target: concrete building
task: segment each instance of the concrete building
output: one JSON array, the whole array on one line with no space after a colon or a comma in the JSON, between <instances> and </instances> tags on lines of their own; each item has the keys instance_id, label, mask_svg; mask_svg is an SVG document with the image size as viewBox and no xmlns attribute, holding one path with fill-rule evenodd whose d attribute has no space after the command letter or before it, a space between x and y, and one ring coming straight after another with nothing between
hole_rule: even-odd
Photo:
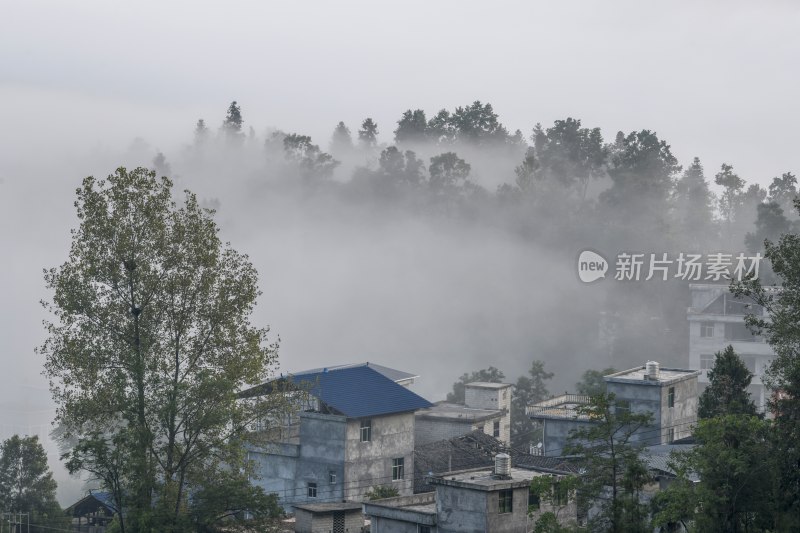
<instances>
[{"instance_id":1,"label":"concrete building","mask_svg":"<svg viewBox=\"0 0 800 533\"><path fill-rule=\"evenodd\" d=\"M276 388L302 391L306 402L299 414L288 421L290 427L272 433L273 441L266 444L250 444L248 454L257 466L256 477L253 481L269 493L276 493L286 509L299 504L360 500L375 485L386 485L397 489L400 494L411 495L413 490L414 410L430 407L430 403L369 365L354 365L299 373L260 385L242 393L245 398L268 393Z\"/></svg>"},{"instance_id":2,"label":"concrete building","mask_svg":"<svg viewBox=\"0 0 800 533\"><path fill-rule=\"evenodd\" d=\"M364 512L370 517L372 533L512 533L524 533L530 530L537 515L547 511L558 511L563 524L574 523L577 510L575 502L564 501L557 509L545 503L530 518L528 513L531 502L530 485L532 477L550 475L545 473L509 467L504 475L495 474L496 469L485 468L448 473L430 477L429 482L435 487L434 491L411 496L364 502Z\"/></svg>"},{"instance_id":3,"label":"concrete building","mask_svg":"<svg viewBox=\"0 0 800 533\"><path fill-rule=\"evenodd\" d=\"M641 428L631 437L631 442L642 446L664 444L690 436L697 419L698 396L697 381L700 371L668 368L662 368L656 363L652 362L647 365L604 376L608 392L615 395L616 409L624 409L634 413L649 413L652 417L652 424ZM562 455L571 432L595 423L579 410L579 406L588 404L589 398L585 396L565 394L536 404L527 408L527 415L544 423L544 454L550 456Z\"/></svg>"},{"instance_id":4,"label":"concrete building","mask_svg":"<svg viewBox=\"0 0 800 533\"><path fill-rule=\"evenodd\" d=\"M746 314L763 315L763 308L754 304L746 298L737 298L729 292L727 285L703 284L690 284L691 304L686 313L689 323L689 368L702 371L698 379L702 391L708 383L707 371L714 365L714 355L731 345L754 375L750 388L750 392L756 404L763 413L769 396L761 380L765 371L775 356L773 349L763 338L752 334L745 325L744 318Z\"/></svg>"},{"instance_id":5,"label":"concrete building","mask_svg":"<svg viewBox=\"0 0 800 533\"><path fill-rule=\"evenodd\" d=\"M364 526L364 519L361 502L340 502L338 503L298 504L294 506L295 518L294 529L295 533L361 533Z\"/></svg>"},{"instance_id":6,"label":"concrete building","mask_svg":"<svg viewBox=\"0 0 800 533\"><path fill-rule=\"evenodd\" d=\"M506 445L510 445L510 428L511 384L480 382L465 384L465 401L463 405L446 402L438 402L431 407L417 411L415 426L415 439L417 446L468 434L478 429L498 439Z\"/></svg>"}]
</instances>

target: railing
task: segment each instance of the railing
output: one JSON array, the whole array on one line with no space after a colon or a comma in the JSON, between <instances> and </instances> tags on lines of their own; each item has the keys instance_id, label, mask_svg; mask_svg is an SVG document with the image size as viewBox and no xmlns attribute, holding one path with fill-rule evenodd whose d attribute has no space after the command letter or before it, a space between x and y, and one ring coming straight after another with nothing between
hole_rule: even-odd
<instances>
[{"instance_id":1,"label":"railing","mask_svg":"<svg viewBox=\"0 0 800 533\"><path fill-rule=\"evenodd\" d=\"M573 417L577 415L575 408L580 405L588 405L591 396L576 394L564 394L535 404L526 408L526 414L529 416L546 414L554 416Z\"/></svg>"}]
</instances>

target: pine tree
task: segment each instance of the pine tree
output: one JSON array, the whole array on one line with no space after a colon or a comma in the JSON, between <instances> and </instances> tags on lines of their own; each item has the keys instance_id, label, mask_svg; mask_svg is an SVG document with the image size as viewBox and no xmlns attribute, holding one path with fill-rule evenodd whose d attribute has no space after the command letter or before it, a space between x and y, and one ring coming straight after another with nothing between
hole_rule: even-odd
<instances>
[{"instance_id":1,"label":"pine tree","mask_svg":"<svg viewBox=\"0 0 800 533\"><path fill-rule=\"evenodd\" d=\"M713 367L708 372L709 385L700 396L698 414L699 418L704 419L727 415L743 414L756 415L756 407L747 389L751 382L753 375L747 368L743 361L735 352L731 344L725 350L716 353Z\"/></svg>"}]
</instances>

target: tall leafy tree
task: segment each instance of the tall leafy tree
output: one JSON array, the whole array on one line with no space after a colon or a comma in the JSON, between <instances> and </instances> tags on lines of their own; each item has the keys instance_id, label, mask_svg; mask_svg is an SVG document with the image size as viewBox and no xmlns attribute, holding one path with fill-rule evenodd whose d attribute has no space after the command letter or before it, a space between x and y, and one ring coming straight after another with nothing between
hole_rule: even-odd
<instances>
[{"instance_id":1,"label":"tall leafy tree","mask_svg":"<svg viewBox=\"0 0 800 533\"><path fill-rule=\"evenodd\" d=\"M706 250L714 237L714 206L715 198L708 185L700 159L695 157L692 163L677 181L673 196L675 232L690 250L701 251Z\"/></svg>"},{"instance_id":2,"label":"tall leafy tree","mask_svg":"<svg viewBox=\"0 0 800 533\"><path fill-rule=\"evenodd\" d=\"M464 373L453 385L453 390L447 394L446 401L456 403L463 403L465 400L465 385L469 383L478 382L482 382L501 383L505 378L504 373L495 367L490 366L488 368L475 371L471 373Z\"/></svg>"},{"instance_id":3,"label":"tall leafy tree","mask_svg":"<svg viewBox=\"0 0 800 533\"><path fill-rule=\"evenodd\" d=\"M709 384L699 398L698 417L702 419L734 414L756 415L756 407L748 391L753 375L748 369L742 360L734 351L733 346L729 345L722 351L716 353L713 367L708 370L708 376Z\"/></svg>"},{"instance_id":4,"label":"tall leafy tree","mask_svg":"<svg viewBox=\"0 0 800 533\"><path fill-rule=\"evenodd\" d=\"M201 147L207 142L209 133L208 129L203 118L197 120L194 132L194 143L196 147Z\"/></svg>"},{"instance_id":5,"label":"tall leafy tree","mask_svg":"<svg viewBox=\"0 0 800 533\"><path fill-rule=\"evenodd\" d=\"M426 132L428 139L438 144L448 145L454 143L457 137L457 131L453 123L450 112L445 109L442 109L428 121L426 128Z\"/></svg>"},{"instance_id":6,"label":"tall leafy tree","mask_svg":"<svg viewBox=\"0 0 800 533\"><path fill-rule=\"evenodd\" d=\"M617 409L615 395L603 393L592 397L590 403L578 409L578 414L594 422L570 433L565 453L579 455L586 470L579 480L578 491L588 501L598 508L599 512L591 518L589 525L591 531L618 533L632 531L646 531L648 510L640 501L641 490L650 478L647 469L631 439L635 433L651 423L651 413L635 413L628 409Z\"/></svg>"},{"instance_id":7,"label":"tall leafy tree","mask_svg":"<svg viewBox=\"0 0 800 533\"><path fill-rule=\"evenodd\" d=\"M697 531L720 533L790 531L782 526L777 527L781 522L774 510L769 438L769 422L751 415L731 414L700 421L693 434L697 444L691 451L675 454L674 460L679 477L657 500L660 514L656 516L656 522L663 524L669 521L693 521ZM691 483L690 474L699 478L700 483ZM687 485L692 485L689 493Z\"/></svg>"},{"instance_id":8,"label":"tall leafy tree","mask_svg":"<svg viewBox=\"0 0 800 533\"><path fill-rule=\"evenodd\" d=\"M774 177L768 188L768 200L777 204L788 214L793 212L793 203L798 194L797 183L797 177L790 172L786 172L779 177Z\"/></svg>"},{"instance_id":9,"label":"tall leafy tree","mask_svg":"<svg viewBox=\"0 0 800 533\"><path fill-rule=\"evenodd\" d=\"M538 437L535 433L539 427L525 414L528 406L546 399L549 395L546 383L555 375L551 372L546 372L543 361L533 360L526 375L521 376L517 379L512 396L511 413L511 445L527 451L529 446Z\"/></svg>"},{"instance_id":10,"label":"tall leafy tree","mask_svg":"<svg viewBox=\"0 0 800 533\"><path fill-rule=\"evenodd\" d=\"M408 144L420 144L426 141L427 135L427 119L424 111L420 109L412 110L409 109L403 113L401 119L397 122L398 126L394 133L395 142L399 145Z\"/></svg>"},{"instance_id":11,"label":"tall leafy tree","mask_svg":"<svg viewBox=\"0 0 800 533\"><path fill-rule=\"evenodd\" d=\"M490 103L483 104L479 101L474 101L471 105L456 108L448 119L458 141L478 144L504 143L509 136L507 129L500 123L498 115L494 111Z\"/></svg>"},{"instance_id":12,"label":"tall leafy tree","mask_svg":"<svg viewBox=\"0 0 800 533\"><path fill-rule=\"evenodd\" d=\"M747 249L752 252L759 252L763 250L765 240L777 241L783 233L787 233L792 230L792 224L785 214L779 203L773 201L768 203L759 203L757 207L757 213L755 223L755 231L746 233L744 241Z\"/></svg>"},{"instance_id":13,"label":"tall leafy tree","mask_svg":"<svg viewBox=\"0 0 800 533\"><path fill-rule=\"evenodd\" d=\"M471 169L471 166L454 152L446 152L431 158L429 168L430 179L429 183L430 187L434 192L441 193L452 193L462 189L467 184Z\"/></svg>"},{"instance_id":14,"label":"tall leafy tree","mask_svg":"<svg viewBox=\"0 0 800 533\"><path fill-rule=\"evenodd\" d=\"M715 176L714 183L723 188L718 200L718 210L723 226L723 241L726 246L731 246L737 243L738 238L743 238L743 235L739 235L733 223L740 221L744 218L742 211L743 203L743 192L746 181L733 171L733 166L723 163L720 170Z\"/></svg>"},{"instance_id":15,"label":"tall leafy tree","mask_svg":"<svg viewBox=\"0 0 800 533\"><path fill-rule=\"evenodd\" d=\"M756 304L763 307L765 314L754 314L746 316L746 322L754 331L763 335L776 354L766 372L764 380L769 387L774 392L768 404L775 417L770 435L773 446L772 459L775 465L777 488L776 492L777 512L787 531L800 528L800 448L797 444L800 440L800 234L788 233L781 236L777 242L766 241L764 255L776 277L778 287L767 287L757 279L733 286L734 294L751 296ZM800 210L800 203L795 199L795 208Z\"/></svg>"},{"instance_id":16,"label":"tall leafy tree","mask_svg":"<svg viewBox=\"0 0 800 533\"><path fill-rule=\"evenodd\" d=\"M582 375L581 380L576 383L576 390L578 394L593 396L604 394L606 391L606 383L603 377L617 372L614 368L607 368L603 370L586 370Z\"/></svg>"},{"instance_id":17,"label":"tall leafy tree","mask_svg":"<svg viewBox=\"0 0 800 533\"><path fill-rule=\"evenodd\" d=\"M621 249L635 249L655 246L652 239L668 237L668 201L671 194L675 176L681 169L668 144L651 131L644 130L618 136L616 142L610 150L608 173L612 181L611 187L601 193L600 198L609 232L615 246Z\"/></svg>"},{"instance_id":18,"label":"tall leafy tree","mask_svg":"<svg viewBox=\"0 0 800 533\"><path fill-rule=\"evenodd\" d=\"M350 130L344 123L340 121L335 128L330 143L330 149L333 154L340 157L343 156L347 156L353 149L353 142Z\"/></svg>"},{"instance_id":19,"label":"tall leafy tree","mask_svg":"<svg viewBox=\"0 0 800 533\"><path fill-rule=\"evenodd\" d=\"M359 142L361 146L367 149L372 149L377 145L378 125L374 122L372 118L366 118L362 123L358 133Z\"/></svg>"},{"instance_id":20,"label":"tall leafy tree","mask_svg":"<svg viewBox=\"0 0 800 533\"><path fill-rule=\"evenodd\" d=\"M330 178L334 170L340 163L330 155L324 152L317 145L313 144L309 136L290 134L283 137L284 158L298 171L301 178L306 181L312 181Z\"/></svg>"},{"instance_id":21,"label":"tall leafy tree","mask_svg":"<svg viewBox=\"0 0 800 533\"><path fill-rule=\"evenodd\" d=\"M556 120L553 126L545 130L539 124L534 129L533 139L535 151L539 164L540 179L559 186L573 193L581 200L585 199L588 185L590 181L605 174L607 151L599 128L582 128L579 120L570 117L564 120Z\"/></svg>"},{"instance_id":22,"label":"tall leafy tree","mask_svg":"<svg viewBox=\"0 0 800 533\"><path fill-rule=\"evenodd\" d=\"M187 191L180 207L173 199L172 182L141 167L131 171L121 168L104 180L87 177L78 191L75 204L80 225L72 234L72 246L66 262L45 272L46 285L55 294L45 305L55 318L47 324L48 337L40 350L46 357L45 369L57 407L56 422L65 428L64 436L76 443L66 457L71 471L89 471L112 493L118 509L121 532L184 531L191 528L187 511L193 503L188 495L213 485L227 470L247 469L242 443L251 422L270 415L281 403L278 395L248 400L237 399L237 389L269 378L276 360L276 346L267 342L267 329L254 326L250 319L259 292L256 272L246 256L221 243L212 212L199 207L196 197Z\"/></svg>"},{"instance_id":23,"label":"tall leafy tree","mask_svg":"<svg viewBox=\"0 0 800 533\"><path fill-rule=\"evenodd\" d=\"M228 108L226 116L223 122L223 129L229 141L241 141L243 137L242 129L243 123L243 119L240 106L238 105L236 101L232 101Z\"/></svg>"},{"instance_id":24,"label":"tall leafy tree","mask_svg":"<svg viewBox=\"0 0 800 533\"><path fill-rule=\"evenodd\" d=\"M46 454L37 436L25 437L14 435L3 442L0 448L0 508L6 513L29 513L30 531L37 533L45 533L53 529L66 528L69 524L69 520L64 514L56 500L56 491L57 485L48 466Z\"/></svg>"}]
</instances>

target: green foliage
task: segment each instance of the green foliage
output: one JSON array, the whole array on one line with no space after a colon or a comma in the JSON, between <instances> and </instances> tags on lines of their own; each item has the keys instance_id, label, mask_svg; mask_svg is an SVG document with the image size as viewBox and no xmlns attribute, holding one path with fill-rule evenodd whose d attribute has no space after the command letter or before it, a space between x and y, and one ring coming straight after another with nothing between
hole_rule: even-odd
<instances>
[{"instance_id":1,"label":"green foliage","mask_svg":"<svg viewBox=\"0 0 800 533\"><path fill-rule=\"evenodd\" d=\"M733 172L733 166L723 163L720 171L715 176L715 183L723 188L723 192L719 199L719 211L723 220L727 222L731 222L735 215L738 203L740 202L740 196L745 185L745 181Z\"/></svg>"},{"instance_id":2,"label":"green foliage","mask_svg":"<svg viewBox=\"0 0 800 533\"><path fill-rule=\"evenodd\" d=\"M365 498L370 501L383 499L395 497L399 496L399 492L397 488L391 486L385 485L377 485L372 487L369 491L364 494Z\"/></svg>"},{"instance_id":3,"label":"green foliage","mask_svg":"<svg viewBox=\"0 0 800 533\"><path fill-rule=\"evenodd\" d=\"M334 130L330 145L330 149L332 153L338 156L348 155L353 149L353 143L350 130L344 123L340 121ZM310 143L310 138L308 138L308 142Z\"/></svg>"},{"instance_id":4,"label":"green foliage","mask_svg":"<svg viewBox=\"0 0 800 533\"><path fill-rule=\"evenodd\" d=\"M763 250L765 240L776 241L782 235L791 231L792 225L779 203L773 201L768 203L758 203L756 210L755 231L745 234L745 244L748 250L752 252L759 252Z\"/></svg>"},{"instance_id":5,"label":"green foliage","mask_svg":"<svg viewBox=\"0 0 800 533\"><path fill-rule=\"evenodd\" d=\"M585 198L589 181L604 175L607 153L599 128L581 128L581 121L570 117L565 120L556 120L551 128L544 130L538 124L534 129L533 137L535 152L539 162L539 171L540 179L549 183L557 183L561 188L572 191L582 200Z\"/></svg>"},{"instance_id":6,"label":"green foliage","mask_svg":"<svg viewBox=\"0 0 800 533\"><path fill-rule=\"evenodd\" d=\"M16 512L28 513L31 525L30 531L37 533L44 533L53 528L67 528L70 521L56 501L56 492L57 486L48 467L46 454L37 436L21 437L15 435L2 442L0 449L0 508L3 512L18 513Z\"/></svg>"},{"instance_id":7,"label":"green foliage","mask_svg":"<svg viewBox=\"0 0 800 533\"><path fill-rule=\"evenodd\" d=\"M643 130L618 137L617 143L612 151L608 172L613 182L611 188L603 193L601 199L613 206L619 206L626 202L634 202L642 209L649 209L665 202L671 189L673 176L681 169L667 142L659 139L655 133L648 130Z\"/></svg>"},{"instance_id":8,"label":"green foliage","mask_svg":"<svg viewBox=\"0 0 800 533\"><path fill-rule=\"evenodd\" d=\"M241 472L221 471L213 484L205 484L192 496L191 519L192 528L199 533L225 531L251 531L255 528L260 530L275 524L284 514L275 494L266 494L261 487L255 486Z\"/></svg>"},{"instance_id":9,"label":"green foliage","mask_svg":"<svg viewBox=\"0 0 800 533\"><path fill-rule=\"evenodd\" d=\"M775 417L770 433L772 448L771 458L775 473L776 522L786 531L800 528L800 449L797 445L800 440L800 234L786 233L775 243L766 241L764 254L780 284L780 290L763 286L759 279L732 285L735 294L748 296L766 312L763 316L750 315L746 316L746 323L757 332L762 334L776 353L763 379L774 392L768 404ZM795 198L795 208L800 209L800 202Z\"/></svg>"},{"instance_id":10,"label":"green foliage","mask_svg":"<svg viewBox=\"0 0 800 533\"><path fill-rule=\"evenodd\" d=\"M539 439L539 425L529 418L526 413L526 407L547 398L549 393L545 382L553 378L553 373L545 371L543 361L532 361L527 376L520 376L515 385L511 405L511 445L524 451L528 451L529 445Z\"/></svg>"},{"instance_id":11,"label":"green foliage","mask_svg":"<svg viewBox=\"0 0 800 533\"><path fill-rule=\"evenodd\" d=\"M223 128L227 135L237 135L241 134L243 122L240 105L238 105L236 101L232 101L228 109L226 117L223 123Z\"/></svg>"},{"instance_id":12,"label":"green foliage","mask_svg":"<svg viewBox=\"0 0 800 533\"><path fill-rule=\"evenodd\" d=\"M469 374L465 373L453 385L453 391L447 394L446 401L454 403L459 403L463 404L465 400L465 385L469 383L478 382L502 383L505 378L504 373L495 367L490 366L486 369L475 371Z\"/></svg>"},{"instance_id":13,"label":"green foliage","mask_svg":"<svg viewBox=\"0 0 800 533\"><path fill-rule=\"evenodd\" d=\"M409 109L403 113L402 117L398 122L398 127L394 132L396 144L415 144L423 143L427 137L427 119L424 111L420 109L412 110Z\"/></svg>"},{"instance_id":14,"label":"green foliage","mask_svg":"<svg viewBox=\"0 0 800 533\"><path fill-rule=\"evenodd\" d=\"M797 179L795 175L790 172L786 172L780 177L775 177L768 188L769 202L778 204L784 212L791 212L793 208L793 203L798 194L797 185Z\"/></svg>"},{"instance_id":15,"label":"green foliage","mask_svg":"<svg viewBox=\"0 0 800 533\"><path fill-rule=\"evenodd\" d=\"M358 132L359 142L364 148L371 149L377 145L378 125L370 118L366 118L362 123L361 128Z\"/></svg>"},{"instance_id":16,"label":"green foliage","mask_svg":"<svg viewBox=\"0 0 800 533\"><path fill-rule=\"evenodd\" d=\"M634 413L627 409L617 409L614 394L601 394L592 397L589 404L578 408L578 415L593 420L591 424L571 432L565 454L574 454L580 456L586 471L579 479L578 492L585 501L596 504L600 511L590 522L590 530L609 532L646 531L647 508L639 502L640 491L649 480L649 475L632 438L635 433L651 423L651 413Z\"/></svg>"},{"instance_id":17,"label":"green foliage","mask_svg":"<svg viewBox=\"0 0 800 533\"><path fill-rule=\"evenodd\" d=\"M674 452L670 463L676 472L676 477L665 490L658 492L651 501L651 510L653 517L653 526L669 532L687 531L689 524L693 523L698 506L698 497L695 491L695 484L690 478L689 466L684 453Z\"/></svg>"},{"instance_id":18,"label":"green foliage","mask_svg":"<svg viewBox=\"0 0 800 533\"><path fill-rule=\"evenodd\" d=\"M675 232L688 239L688 249L699 251L707 248L715 235L714 218L714 208L715 198L709 189L709 186L704 174L704 170L699 158L695 157L691 165L686 169L681 178L677 180L673 196Z\"/></svg>"},{"instance_id":19,"label":"green foliage","mask_svg":"<svg viewBox=\"0 0 800 533\"><path fill-rule=\"evenodd\" d=\"M429 167L430 179L429 185L432 191L439 193L453 193L464 189L468 184L468 178L472 167L462 159L454 152L446 152L431 158Z\"/></svg>"},{"instance_id":20,"label":"green foliage","mask_svg":"<svg viewBox=\"0 0 800 533\"><path fill-rule=\"evenodd\" d=\"M56 318L47 324L48 338L39 351L46 356L45 370L58 408L56 422L63 426L66 442L76 443L65 457L71 472L86 471L112 493L122 511L120 531L184 531L190 493L211 488L227 469L246 468L241 440L254 420L283 412L284 402L279 395L241 401L235 394L242 386L267 380L277 359L276 346L267 343L267 329L254 327L249 320L259 293L257 274L247 257L220 242L211 212L200 208L194 195L187 191L180 207L172 199L172 181L140 167L132 171L121 168L102 182L89 177L77 191L76 207L80 226L73 234L70 256L62 266L45 271L45 281L55 295L45 306Z\"/></svg>"},{"instance_id":21,"label":"green foliage","mask_svg":"<svg viewBox=\"0 0 800 533\"><path fill-rule=\"evenodd\" d=\"M603 370L585 370L580 381L576 383L575 387L578 394L593 396L603 395L606 391L606 382L602 377L615 373L615 369L610 367Z\"/></svg>"},{"instance_id":22,"label":"green foliage","mask_svg":"<svg viewBox=\"0 0 800 533\"><path fill-rule=\"evenodd\" d=\"M726 415L701 421L694 432L698 445L685 455L679 456L679 472L682 477L677 481L675 492L665 497L669 504L665 509L672 512L663 517L677 518L686 516L689 511L686 476L686 472L695 472L701 481L694 489L696 510L694 518L698 531L711 532L773 531L774 526L769 441L769 422L747 415Z\"/></svg>"},{"instance_id":23,"label":"green foliage","mask_svg":"<svg viewBox=\"0 0 800 533\"><path fill-rule=\"evenodd\" d=\"M288 134L283 139L284 155L286 160L293 164L304 181L313 181L330 178L334 170L339 164L331 155L321 151L317 145L312 144L310 137L296 134Z\"/></svg>"},{"instance_id":24,"label":"green foliage","mask_svg":"<svg viewBox=\"0 0 800 533\"><path fill-rule=\"evenodd\" d=\"M713 367L708 372L709 384L699 398L698 417L702 419L733 414L741 414L756 415L756 407L748 391L753 375L735 352L730 344L725 350L716 353Z\"/></svg>"}]
</instances>

